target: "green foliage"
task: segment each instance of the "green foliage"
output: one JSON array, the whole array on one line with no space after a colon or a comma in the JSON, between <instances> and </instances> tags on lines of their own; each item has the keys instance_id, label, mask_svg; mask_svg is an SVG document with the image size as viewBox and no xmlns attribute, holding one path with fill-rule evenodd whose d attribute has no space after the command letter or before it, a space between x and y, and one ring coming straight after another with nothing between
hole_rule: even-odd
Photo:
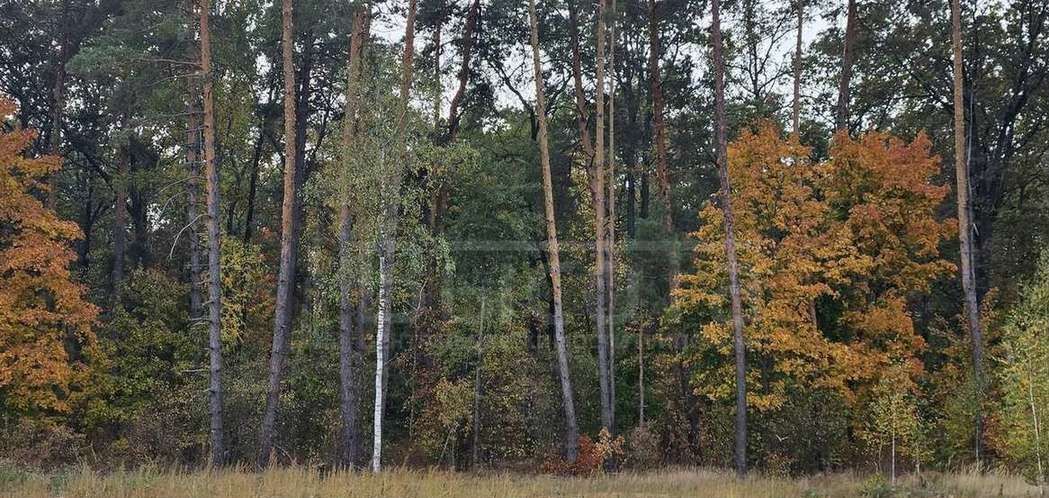
<instances>
[{"instance_id":1,"label":"green foliage","mask_svg":"<svg viewBox=\"0 0 1049 498\"><path fill-rule=\"evenodd\" d=\"M1022 289L1019 304L1011 310L1005 323L1004 342L1005 356L1000 371L1003 395L1000 413L1003 426L1002 443L1006 456L1032 480L1039 483L1046 479L1046 467L1049 463L1049 449L1046 444L1045 421L1049 411L1049 251L1044 251L1038 263L1037 271Z\"/></svg>"}]
</instances>

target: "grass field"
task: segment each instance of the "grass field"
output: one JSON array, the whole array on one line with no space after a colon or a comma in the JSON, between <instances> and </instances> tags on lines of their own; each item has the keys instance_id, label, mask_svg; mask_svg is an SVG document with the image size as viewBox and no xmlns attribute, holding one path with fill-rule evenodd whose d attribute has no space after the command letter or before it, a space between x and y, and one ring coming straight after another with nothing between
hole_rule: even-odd
<instances>
[{"instance_id":1,"label":"grass field","mask_svg":"<svg viewBox=\"0 0 1049 498\"><path fill-rule=\"evenodd\" d=\"M323 476L314 470L300 467L276 469L260 473L237 469L214 471L182 472L149 468L100 474L84 468L56 473L24 472L0 467L0 498L274 498L397 497L529 497L568 496L608 497L623 496L658 497L762 498L873 497L1013 497L1042 496L1042 491L1019 478L995 474L928 474L921 478L906 477L893 487L879 477L838 474L808 478L792 479L755 476L739 481L732 474L721 471L681 469L646 473L632 473L586 478L565 478L516 474L460 474L436 471L390 471L379 475L337 472Z\"/></svg>"}]
</instances>

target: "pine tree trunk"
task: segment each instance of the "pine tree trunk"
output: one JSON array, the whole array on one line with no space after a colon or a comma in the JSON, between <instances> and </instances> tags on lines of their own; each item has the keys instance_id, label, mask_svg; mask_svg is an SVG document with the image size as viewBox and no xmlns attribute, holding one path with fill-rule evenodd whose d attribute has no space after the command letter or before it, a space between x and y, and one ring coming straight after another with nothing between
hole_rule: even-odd
<instances>
[{"instance_id":1,"label":"pine tree trunk","mask_svg":"<svg viewBox=\"0 0 1049 498\"><path fill-rule=\"evenodd\" d=\"M725 64L723 52L719 0L711 0L713 58L715 77L715 111L716 159L719 174L721 203L724 219L726 260L730 294L736 377L735 461L737 473L741 476L747 472L746 446L747 442L747 411L745 377L745 348L743 336L743 321L740 292L739 273L734 234L734 217L731 199L731 190L727 159L727 148L725 102Z\"/></svg>"},{"instance_id":2,"label":"pine tree trunk","mask_svg":"<svg viewBox=\"0 0 1049 498\"><path fill-rule=\"evenodd\" d=\"M574 463L578 455L578 433L564 324L560 267L560 257L555 215L546 113L545 85L543 81L539 48L538 23L535 5L535 0L529 0L529 17L534 79L536 87L536 114L538 121L538 138L544 190L544 211L546 220L547 248L553 305L553 316L558 372L561 386L562 404L565 419L564 424L564 447L566 459Z\"/></svg>"},{"instance_id":3,"label":"pine tree trunk","mask_svg":"<svg viewBox=\"0 0 1049 498\"><path fill-rule=\"evenodd\" d=\"M972 345L973 372L978 394L976 418L975 442L976 458L979 464L981 457L983 429L982 405L983 399L983 344L980 311L974 279L971 209L969 198L969 175L966 148L964 102L963 59L959 0L952 0L952 30L954 101L954 141L957 207L960 245L960 268L964 297L964 307Z\"/></svg>"},{"instance_id":4,"label":"pine tree trunk","mask_svg":"<svg viewBox=\"0 0 1049 498\"><path fill-rule=\"evenodd\" d=\"M581 53L579 43L578 14L579 2L576 0L569 10L569 24L572 47L572 70L574 86L574 93L576 108L577 125L580 135L580 141L588 169L594 158L593 144L590 139L587 106L583 88L581 64Z\"/></svg>"},{"instance_id":5,"label":"pine tree trunk","mask_svg":"<svg viewBox=\"0 0 1049 498\"><path fill-rule=\"evenodd\" d=\"M604 184L605 178L604 122L605 118L604 100L606 10L604 0L598 0L597 28L596 33L596 53L595 116L596 120L594 158L590 180L594 211L595 263L594 275L595 283L595 311L597 335L599 385L601 401L601 426L612 433L611 399L609 374L608 341L605 317L606 309L606 252L606 216Z\"/></svg>"},{"instance_id":6,"label":"pine tree trunk","mask_svg":"<svg viewBox=\"0 0 1049 498\"><path fill-rule=\"evenodd\" d=\"M800 126L801 92L802 54L804 11L804 0L796 0L797 18L796 41L795 51L793 63L794 81L792 109L792 137L795 141L800 142Z\"/></svg>"},{"instance_id":7,"label":"pine tree trunk","mask_svg":"<svg viewBox=\"0 0 1049 498\"><path fill-rule=\"evenodd\" d=\"M381 471L382 435L387 379L391 320L394 262L398 224L402 168L409 160L407 127L410 95L413 79L415 25L417 9L417 0L409 0L405 31L404 50L402 58L402 70L397 137L400 147L399 157L395 158L390 177L384 189L384 212L379 231L380 246L379 265L380 282L378 320L376 339L377 358L376 363L373 437L372 472Z\"/></svg>"},{"instance_id":8,"label":"pine tree trunk","mask_svg":"<svg viewBox=\"0 0 1049 498\"><path fill-rule=\"evenodd\" d=\"M219 199L220 189L218 167L215 156L214 109L209 17L210 9L210 0L201 0L200 11L200 34L201 68L203 75L203 99L204 121L203 125L208 245L208 275L209 361L210 380L209 397L211 460L213 465L222 465L225 461L223 422L223 391L222 374L223 366L221 336L221 317L222 311L220 245L221 241Z\"/></svg>"},{"instance_id":9,"label":"pine tree trunk","mask_svg":"<svg viewBox=\"0 0 1049 498\"><path fill-rule=\"evenodd\" d=\"M190 279L190 318L194 323L201 318L202 305L201 288L201 260L200 239L196 228L198 215L199 195L201 118L195 103L198 93L196 85L191 84L188 92L187 115L186 157L188 177L186 186L187 192L187 207L188 241L190 249L189 273Z\"/></svg>"},{"instance_id":10,"label":"pine tree trunk","mask_svg":"<svg viewBox=\"0 0 1049 498\"><path fill-rule=\"evenodd\" d=\"M349 177L351 165L348 155L356 135L356 118L360 100L360 87L363 59L363 48L368 36L370 6L362 5L354 12L349 54L345 111L343 124L341 178L339 222L340 290L339 302L340 394L341 437L340 452L340 463L345 468L353 468L358 454L357 410L359 398L359 388L357 372L360 366L357 344L362 324L354 320L355 308L353 295L357 289L355 272L351 270L353 253L352 240L352 220L349 191L351 187Z\"/></svg>"},{"instance_id":11,"label":"pine tree trunk","mask_svg":"<svg viewBox=\"0 0 1049 498\"><path fill-rule=\"evenodd\" d=\"M296 217L298 172L297 157L298 134L296 104L295 71L293 58L294 42L292 0L282 0L282 60L284 83L283 107L284 115L284 161L281 244L273 338L269 366L266 403L261 429L258 462L259 467L265 467L270 461L278 412L283 369L286 356L291 325L292 301L295 278Z\"/></svg>"},{"instance_id":12,"label":"pine tree trunk","mask_svg":"<svg viewBox=\"0 0 1049 498\"><path fill-rule=\"evenodd\" d=\"M202 277L201 272L201 242L197 228L200 192L202 119L201 112L197 105L201 89L195 79L187 78L187 125L185 149L186 167L188 178L186 183L187 203L187 217L189 254L190 306L190 321L195 324L201 319L203 303L201 292ZM188 23L192 27L194 11L194 0L187 0L186 6L191 18ZM199 60L200 55L196 48L188 48L187 60Z\"/></svg>"},{"instance_id":13,"label":"pine tree trunk","mask_svg":"<svg viewBox=\"0 0 1049 498\"><path fill-rule=\"evenodd\" d=\"M672 208L667 150L667 143L665 119L665 103L662 87L662 79L659 66L661 50L659 39L657 7L655 0L649 0L649 58L648 65L650 89L652 102L652 146L658 184L657 194L662 205L662 216L661 220L663 231L669 242L668 273L667 278L669 290L675 288L678 269L677 242L673 232Z\"/></svg>"},{"instance_id":14,"label":"pine tree trunk","mask_svg":"<svg viewBox=\"0 0 1049 498\"><path fill-rule=\"evenodd\" d=\"M835 123L835 129L848 131L850 90L852 71L854 46L858 28L856 15L856 0L848 0L847 13L847 19L842 60L842 65L839 83L838 98Z\"/></svg>"}]
</instances>

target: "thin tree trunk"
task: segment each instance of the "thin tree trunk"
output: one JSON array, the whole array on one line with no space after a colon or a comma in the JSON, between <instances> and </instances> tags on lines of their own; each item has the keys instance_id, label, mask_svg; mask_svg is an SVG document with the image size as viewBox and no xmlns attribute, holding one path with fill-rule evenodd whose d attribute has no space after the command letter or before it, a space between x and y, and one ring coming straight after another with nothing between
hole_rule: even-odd
<instances>
[{"instance_id":1,"label":"thin tree trunk","mask_svg":"<svg viewBox=\"0 0 1049 498\"><path fill-rule=\"evenodd\" d=\"M661 220L664 235L670 239L668 263L668 289L674 289L676 285L676 277L679 270L678 265L677 242L673 232L672 208L667 150L667 143L665 119L665 105L659 63L661 49L659 40L657 7L655 0L649 0L649 59L648 63L650 90L652 97L652 143L658 188L657 192L663 211Z\"/></svg>"},{"instance_id":2,"label":"thin tree trunk","mask_svg":"<svg viewBox=\"0 0 1049 498\"><path fill-rule=\"evenodd\" d=\"M187 224L189 224L188 239L190 250L189 274L190 278L190 318L194 323L201 318L202 304L201 287L201 253L200 238L196 228L198 215L199 193L201 117L195 103L198 93L197 86L191 83L188 94L187 113L186 160L187 164L188 180L186 185L187 193Z\"/></svg>"},{"instance_id":3,"label":"thin tree trunk","mask_svg":"<svg viewBox=\"0 0 1049 498\"><path fill-rule=\"evenodd\" d=\"M341 153L344 154L341 166L342 175L341 182L339 219L340 291L339 302L340 392L340 413L342 425L340 452L340 464L346 468L353 468L358 454L357 411L359 392L357 370L360 364L357 336L362 325L354 320L355 308L353 294L357 289L355 272L351 270L353 253L352 240L352 219L350 201L350 159L348 155L356 135L356 118L360 100L360 87L363 59L363 48L368 36L369 28L370 5L364 4L354 12L349 56L345 110Z\"/></svg>"},{"instance_id":4,"label":"thin tree trunk","mask_svg":"<svg viewBox=\"0 0 1049 498\"><path fill-rule=\"evenodd\" d=\"M606 235L606 216L604 184L605 176L604 123L605 117L604 100L606 11L605 0L598 0L596 39L595 115L596 120L594 158L590 179L594 210L595 263L594 276L596 284L595 296L596 308L594 315L596 319L598 358L598 369L601 404L601 425L611 434L613 430L612 423L609 369L607 324L604 319L606 311Z\"/></svg>"},{"instance_id":5,"label":"thin tree trunk","mask_svg":"<svg viewBox=\"0 0 1049 498\"><path fill-rule=\"evenodd\" d=\"M284 83L283 107L285 141L280 264L277 290L273 340L269 364L266 404L261 428L258 464L261 468L270 462L278 410L283 367L287 352L287 344L291 323L292 301L295 278L295 237L296 233L297 179L298 174L297 155L298 133L296 107L295 70L293 58L294 45L292 0L282 0L282 59Z\"/></svg>"},{"instance_id":6,"label":"thin tree trunk","mask_svg":"<svg viewBox=\"0 0 1049 498\"><path fill-rule=\"evenodd\" d=\"M580 141L588 168L594 157L593 143L590 138L588 121L589 117L583 88L581 64L581 56L579 44L578 13L578 0L569 8L569 23L572 48L572 70L574 86L574 92L576 107L577 126L580 134Z\"/></svg>"},{"instance_id":7,"label":"thin tree trunk","mask_svg":"<svg viewBox=\"0 0 1049 498\"><path fill-rule=\"evenodd\" d=\"M645 427L645 391L644 368L644 357L645 353L644 346L644 329L639 326L638 331L638 389L639 427Z\"/></svg>"},{"instance_id":8,"label":"thin tree trunk","mask_svg":"<svg viewBox=\"0 0 1049 498\"><path fill-rule=\"evenodd\" d=\"M847 21L844 42L841 71L839 85L835 124L835 130L848 130L850 87L852 73L853 55L854 46L858 28L856 14L856 0L848 0L847 11Z\"/></svg>"},{"instance_id":9,"label":"thin tree trunk","mask_svg":"<svg viewBox=\"0 0 1049 498\"><path fill-rule=\"evenodd\" d=\"M393 160L392 177L385 188L384 213L379 232L380 243L379 266L380 282L378 319L376 341L377 355L375 381L375 398L373 420L373 450L371 466L373 472L381 471L382 433L387 379L392 302L394 260L398 227L401 169L408 161L408 139L407 130L410 93L413 79L415 23L417 10L417 0L409 0L405 31L404 50L402 58L402 74L397 135L401 149L398 157Z\"/></svg>"},{"instance_id":10,"label":"thin tree trunk","mask_svg":"<svg viewBox=\"0 0 1049 498\"><path fill-rule=\"evenodd\" d=\"M1030 357L1027 358L1028 381L1028 399L1031 412L1035 439L1035 448L1037 471L1036 484L1040 486L1044 481L1044 474L1042 457L1041 430L1033 388L1034 380L1033 369L1030 361Z\"/></svg>"},{"instance_id":11,"label":"thin tree trunk","mask_svg":"<svg viewBox=\"0 0 1049 498\"><path fill-rule=\"evenodd\" d=\"M457 138L460 128L461 114L460 110L466 92L469 79L474 40L480 14L480 0L474 0L471 4L466 17L463 35L462 62L458 76L458 87L451 101L449 109L448 128L446 143L453 143Z\"/></svg>"},{"instance_id":12,"label":"thin tree trunk","mask_svg":"<svg viewBox=\"0 0 1049 498\"><path fill-rule=\"evenodd\" d=\"M533 63L533 75L536 87L536 114L538 122L538 135L544 194L544 212L546 221L547 249L553 306L553 316L558 372L561 386L562 404L565 419L564 424L564 447L566 458L569 462L575 462L578 455L578 440L579 436L574 405L574 397L570 375L568 354L564 326L562 299L559 247L557 233L550 161L548 129L546 114L546 99L540 57L537 14L534 0L529 0L530 37Z\"/></svg>"},{"instance_id":13,"label":"thin tree trunk","mask_svg":"<svg viewBox=\"0 0 1049 498\"><path fill-rule=\"evenodd\" d=\"M484 357L483 345L485 326L485 303L484 296L482 296L481 304L480 323L476 345L477 349L477 366L475 370L474 389L472 431L472 446L471 444L472 455L471 468L476 470L479 462L480 416L480 403L482 392L481 374Z\"/></svg>"},{"instance_id":14,"label":"thin tree trunk","mask_svg":"<svg viewBox=\"0 0 1049 498\"><path fill-rule=\"evenodd\" d=\"M969 175L966 148L964 105L963 61L960 14L960 0L952 0L952 30L954 101L954 141L957 206L959 229L961 270L961 277L964 296L964 305L972 346L972 354L974 378L977 388L976 428L974 440L977 464L981 459L983 428L982 406L983 398L983 344L979 305L974 281L971 209L969 198Z\"/></svg>"},{"instance_id":15,"label":"thin tree trunk","mask_svg":"<svg viewBox=\"0 0 1049 498\"><path fill-rule=\"evenodd\" d=\"M794 141L800 142L800 127L801 93L802 53L804 13L804 0L796 0L797 18L796 43L793 63L794 79L792 114L792 137Z\"/></svg>"},{"instance_id":16,"label":"thin tree trunk","mask_svg":"<svg viewBox=\"0 0 1049 498\"><path fill-rule=\"evenodd\" d=\"M131 150L129 138L118 150L118 172L113 182L115 190L115 199L112 241L113 245L112 266L112 296L114 309L120 304L125 276L125 266L127 239L128 209L128 188Z\"/></svg>"},{"instance_id":17,"label":"thin tree trunk","mask_svg":"<svg viewBox=\"0 0 1049 498\"><path fill-rule=\"evenodd\" d=\"M608 201L606 251L606 274L608 301L607 306L609 393L610 414L612 422L611 426L615 427L615 330L614 326L615 306L615 234L616 222L615 207L616 199L615 192L617 184L615 172L615 112L614 101L616 77L615 54L615 39L616 0L611 0L611 24L609 28L609 38L611 45L609 52L609 66L612 72L609 78L608 117L608 154L607 158L608 166Z\"/></svg>"},{"instance_id":18,"label":"thin tree trunk","mask_svg":"<svg viewBox=\"0 0 1049 498\"><path fill-rule=\"evenodd\" d=\"M215 159L214 107L209 19L210 0L201 0L200 11L200 34L201 68L203 75L203 99L204 121L203 125L206 190L208 246L208 271L209 363L210 380L209 393L211 460L213 465L222 465L225 461L225 453L223 429L223 393L222 374L223 366L221 336L221 316L222 312L220 250L221 236L219 225L220 220L219 197L220 192L218 166Z\"/></svg>"},{"instance_id":19,"label":"thin tree trunk","mask_svg":"<svg viewBox=\"0 0 1049 498\"><path fill-rule=\"evenodd\" d=\"M55 79L52 90L51 115L51 130L49 138L49 154L61 158L62 126L63 111L65 99L66 63L69 59L68 36L63 25L63 38L60 43L58 58L55 62ZM56 180L58 172L49 175L48 182L47 205L49 209L55 210L57 205L58 185ZM65 18L68 2L63 0L62 5L63 12L60 22L66 22ZM64 160L60 160L60 170Z\"/></svg>"},{"instance_id":20,"label":"thin tree trunk","mask_svg":"<svg viewBox=\"0 0 1049 498\"><path fill-rule=\"evenodd\" d=\"M745 377L745 348L743 336L743 321L740 292L739 273L734 234L734 217L731 199L731 190L727 159L727 138L724 89L725 83L725 64L723 52L719 0L711 0L713 57L715 77L715 111L716 159L719 174L721 202L724 219L726 260L730 294L736 376L735 460L737 474L744 475L747 470L746 448L747 440L747 411Z\"/></svg>"},{"instance_id":21,"label":"thin tree trunk","mask_svg":"<svg viewBox=\"0 0 1049 498\"><path fill-rule=\"evenodd\" d=\"M260 163L262 158L264 143L264 132L261 128L265 126L265 117L260 125L260 131L253 149L251 172L249 182L249 190L245 213L244 228L242 234L242 240L246 244L251 241L255 219L256 198L257 198Z\"/></svg>"}]
</instances>

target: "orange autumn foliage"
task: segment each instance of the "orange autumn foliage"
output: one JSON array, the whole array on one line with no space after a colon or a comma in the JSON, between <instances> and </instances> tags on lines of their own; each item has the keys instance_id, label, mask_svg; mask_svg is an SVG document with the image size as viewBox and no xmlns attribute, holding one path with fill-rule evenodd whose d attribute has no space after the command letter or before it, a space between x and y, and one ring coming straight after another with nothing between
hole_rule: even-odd
<instances>
[{"instance_id":1,"label":"orange autumn foliage","mask_svg":"<svg viewBox=\"0 0 1049 498\"><path fill-rule=\"evenodd\" d=\"M938 169L938 158L930 154L930 141L921 134L910 144L882 133L871 133L854 140L843 134L836 136L829 161L811 162L809 149L783 138L775 127L767 123L754 132L746 131L729 147L729 169L733 184L733 205L737 211L737 236L746 327L745 336L750 354L748 403L757 409L773 409L784 403L789 386L829 389L854 402L891 365L901 365L915 377L924 369L917 356L925 346L908 311L907 300L927 288L931 281L954 267L938 255L938 245L956 231L954 220L937 220L935 212L947 193L947 188L931 182ZM694 253L695 273L681 276L681 285L675 293L674 311L699 317L701 342L717 357L731 358L732 345L727 308L722 215L715 203L708 203L700 212L700 228L692 235L698 240ZM732 397L732 362L723 360L694 378L697 392L715 399Z\"/></svg>"},{"instance_id":2,"label":"orange autumn foliage","mask_svg":"<svg viewBox=\"0 0 1049 498\"><path fill-rule=\"evenodd\" d=\"M92 326L99 311L84 299L85 288L73 281L68 266L75 257L69 243L81 235L76 224L61 219L41 201L38 195L47 189L41 180L59 168L59 159L54 156L27 158L25 153L35 136L35 131L17 129L6 133L0 132L0 404L16 412L68 410L68 388L87 371L84 361L71 357L71 351L79 355L94 343ZM10 101L0 98L0 117L13 114L15 107Z\"/></svg>"}]
</instances>

